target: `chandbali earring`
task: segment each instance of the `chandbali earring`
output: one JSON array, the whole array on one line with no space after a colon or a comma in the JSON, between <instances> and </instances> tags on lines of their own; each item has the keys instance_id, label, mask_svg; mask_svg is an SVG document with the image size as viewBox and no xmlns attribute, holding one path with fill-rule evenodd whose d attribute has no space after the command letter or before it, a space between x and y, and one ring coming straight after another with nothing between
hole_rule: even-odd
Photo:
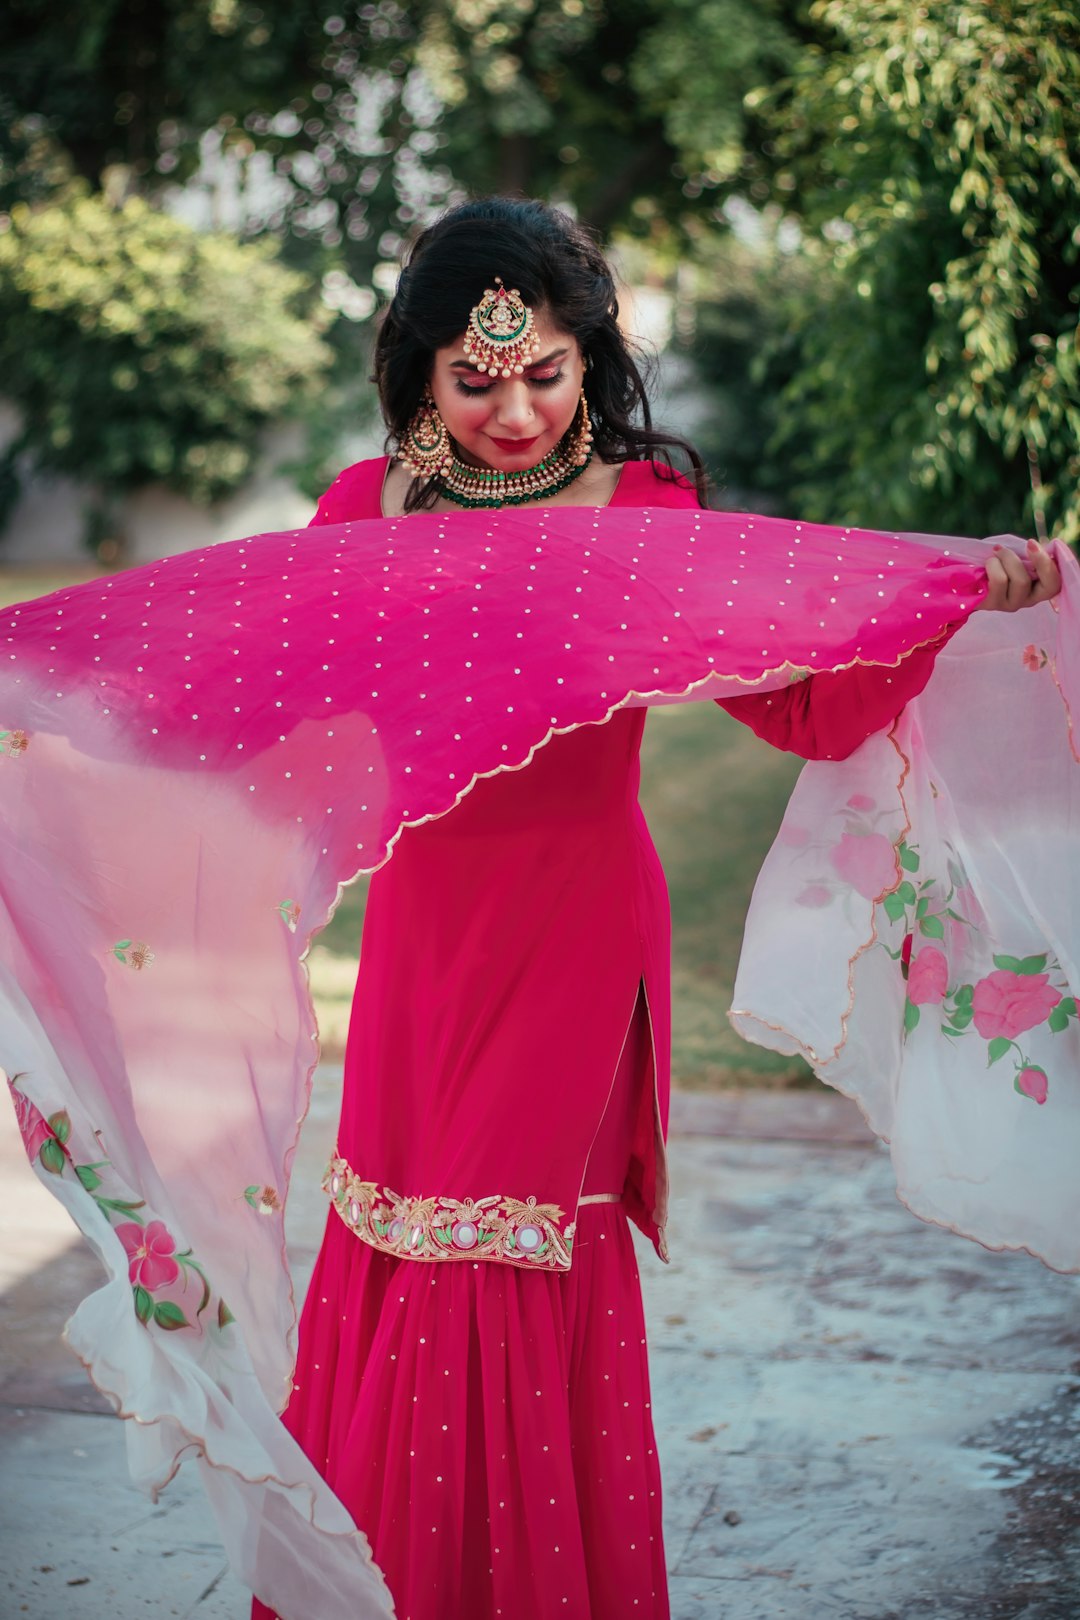
<instances>
[{"instance_id":1,"label":"chandbali earring","mask_svg":"<svg viewBox=\"0 0 1080 1620\"><path fill-rule=\"evenodd\" d=\"M567 457L575 466L583 468L588 465L592 455L593 432L586 392L583 385L575 418L571 426L567 443Z\"/></svg>"},{"instance_id":2,"label":"chandbali earring","mask_svg":"<svg viewBox=\"0 0 1080 1620\"><path fill-rule=\"evenodd\" d=\"M407 428L396 456L416 478L444 477L454 464L454 453L449 434L429 389L425 389L422 399Z\"/></svg>"}]
</instances>

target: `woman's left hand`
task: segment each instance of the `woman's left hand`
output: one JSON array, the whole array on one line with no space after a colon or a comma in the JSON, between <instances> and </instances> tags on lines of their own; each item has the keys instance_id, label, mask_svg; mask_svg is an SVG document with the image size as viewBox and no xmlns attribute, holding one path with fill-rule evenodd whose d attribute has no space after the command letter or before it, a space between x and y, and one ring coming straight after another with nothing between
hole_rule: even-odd
<instances>
[{"instance_id":1,"label":"woman's left hand","mask_svg":"<svg viewBox=\"0 0 1080 1620\"><path fill-rule=\"evenodd\" d=\"M1012 612L1054 598L1061 590L1060 573L1051 554L1035 540L1028 540L1026 561L1007 547L997 546L986 565L988 592L980 607L987 610Z\"/></svg>"}]
</instances>

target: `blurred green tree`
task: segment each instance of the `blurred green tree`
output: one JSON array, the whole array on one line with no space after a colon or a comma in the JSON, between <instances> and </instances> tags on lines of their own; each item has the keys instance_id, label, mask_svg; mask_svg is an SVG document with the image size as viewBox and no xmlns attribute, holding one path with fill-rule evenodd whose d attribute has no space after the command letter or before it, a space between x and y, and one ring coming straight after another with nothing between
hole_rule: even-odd
<instances>
[{"instance_id":1,"label":"blurred green tree","mask_svg":"<svg viewBox=\"0 0 1080 1620\"><path fill-rule=\"evenodd\" d=\"M744 140L744 94L794 63L794 0L604 0L423 0L406 8L393 0L346 6L335 0L85 0L9 0L0 23L0 206L31 191L39 179L42 142L51 138L92 185L117 166L144 192L197 169L204 132L214 129L237 156L263 154L285 185L249 224L340 247L353 273L397 252L395 240L428 204L443 201L457 186L563 197L602 232L700 215L700 199L739 170Z\"/></svg>"},{"instance_id":2,"label":"blurred green tree","mask_svg":"<svg viewBox=\"0 0 1080 1620\"><path fill-rule=\"evenodd\" d=\"M249 472L260 428L293 410L331 361L330 351L319 335L331 313L312 301L308 278L278 263L272 240L242 245L226 234L200 233L133 197L117 208L76 184L47 208L16 204L0 237L0 375L4 395L20 409L23 430L5 456L8 472L26 450L37 465L83 478L113 494L158 481L206 502L236 487Z\"/></svg>"},{"instance_id":3,"label":"blurred green tree","mask_svg":"<svg viewBox=\"0 0 1080 1620\"><path fill-rule=\"evenodd\" d=\"M808 14L820 37L803 48L792 76L750 98L772 131L774 145L754 159L778 200L798 214L809 261L823 270L799 322L800 361L779 402L778 450L790 454L793 475L786 500L808 516L935 530L1027 530L1080 538L1080 172L1080 12L1058 0L817 0Z\"/></svg>"},{"instance_id":4,"label":"blurred green tree","mask_svg":"<svg viewBox=\"0 0 1080 1620\"><path fill-rule=\"evenodd\" d=\"M715 231L698 238L690 270L680 278L687 295L682 302L675 340L677 348L690 356L710 404L693 437L715 481L720 505L776 512L787 509L791 479L790 452L782 434L784 396L803 363L799 332L807 310L822 302L829 268L813 265L794 240L784 242L784 222L778 209L767 209L755 218L753 231Z\"/></svg>"}]
</instances>

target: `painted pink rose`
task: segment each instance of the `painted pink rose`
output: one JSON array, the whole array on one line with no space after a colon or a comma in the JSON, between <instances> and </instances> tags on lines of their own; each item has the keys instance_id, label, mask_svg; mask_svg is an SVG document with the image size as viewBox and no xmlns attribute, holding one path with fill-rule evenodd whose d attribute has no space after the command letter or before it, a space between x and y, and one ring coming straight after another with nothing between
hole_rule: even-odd
<instances>
[{"instance_id":1,"label":"painted pink rose","mask_svg":"<svg viewBox=\"0 0 1080 1620\"><path fill-rule=\"evenodd\" d=\"M151 1292L176 1281L180 1269L175 1257L175 1241L162 1222L156 1220L143 1227L131 1222L118 1225L115 1230L129 1258L129 1276L133 1285L140 1286Z\"/></svg>"},{"instance_id":2,"label":"painted pink rose","mask_svg":"<svg viewBox=\"0 0 1080 1620\"><path fill-rule=\"evenodd\" d=\"M881 833L861 834L845 832L830 853L830 860L839 877L868 899L876 899L896 886L897 858L893 843Z\"/></svg>"},{"instance_id":3,"label":"painted pink rose","mask_svg":"<svg viewBox=\"0 0 1080 1620\"><path fill-rule=\"evenodd\" d=\"M907 985L908 999L915 1005L938 1004L943 1001L948 985L948 962L943 952L931 945L922 948L910 963Z\"/></svg>"},{"instance_id":4,"label":"painted pink rose","mask_svg":"<svg viewBox=\"0 0 1080 1620\"><path fill-rule=\"evenodd\" d=\"M13 1083L9 1080L9 1090L15 1110L18 1125L28 1157L32 1161L36 1158L44 1142L55 1137L55 1133L34 1103Z\"/></svg>"},{"instance_id":5,"label":"painted pink rose","mask_svg":"<svg viewBox=\"0 0 1080 1620\"><path fill-rule=\"evenodd\" d=\"M974 1026L984 1040L1002 1037L1012 1040L1025 1031L1043 1022L1062 999L1060 992L1050 985L1047 973L1023 975L1007 969L998 969L977 982L974 988L972 1006Z\"/></svg>"},{"instance_id":6,"label":"painted pink rose","mask_svg":"<svg viewBox=\"0 0 1080 1620\"><path fill-rule=\"evenodd\" d=\"M828 887L820 883L814 883L806 886L797 897L797 904L810 908L820 908L826 906L831 902L832 896Z\"/></svg>"},{"instance_id":7,"label":"painted pink rose","mask_svg":"<svg viewBox=\"0 0 1080 1620\"><path fill-rule=\"evenodd\" d=\"M1015 1089L1021 1094L1030 1098L1039 1105L1046 1104L1048 1093L1048 1078L1044 1070L1036 1066L1028 1065L1016 1074Z\"/></svg>"},{"instance_id":8,"label":"painted pink rose","mask_svg":"<svg viewBox=\"0 0 1080 1620\"><path fill-rule=\"evenodd\" d=\"M1029 644L1023 649L1022 660L1025 668L1032 672L1037 672L1047 663L1046 653L1033 644Z\"/></svg>"}]
</instances>

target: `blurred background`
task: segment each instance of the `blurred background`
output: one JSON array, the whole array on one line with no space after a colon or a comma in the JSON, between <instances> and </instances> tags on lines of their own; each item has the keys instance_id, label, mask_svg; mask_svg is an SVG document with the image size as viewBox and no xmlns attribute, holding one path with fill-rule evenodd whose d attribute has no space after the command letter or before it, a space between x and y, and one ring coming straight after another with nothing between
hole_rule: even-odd
<instances>
[{"instance_id":1,"label":"blurred background","mask_svg":"<svg viewBox=\"0 0 1080 1620\"><path fill-rule=\"evenodd\" d=\"M410 234L452 201L489 190L537 195L569 208L602 235L625 283L624 322L654 360L658 418L696 440L716 481L716 504L823 520L930 532L1080 534L1080 13L1064 0L440 0L348 6L329 0L7 0L0 26L0 597L12 602L84 576L220 539L307 522L316 496L344 464L382 448L368 369L373 328ZM804 1083L805 1070L740 1044L723 1021L748 891L796 771L707 705L660 711L650 723L645 801L671 881L676 924L676 1074L684 1085ZM324 1041L331 1056L345 1032L359 933L362 885L352 890L311 957Z\"/></svg>"}]
</instances>

